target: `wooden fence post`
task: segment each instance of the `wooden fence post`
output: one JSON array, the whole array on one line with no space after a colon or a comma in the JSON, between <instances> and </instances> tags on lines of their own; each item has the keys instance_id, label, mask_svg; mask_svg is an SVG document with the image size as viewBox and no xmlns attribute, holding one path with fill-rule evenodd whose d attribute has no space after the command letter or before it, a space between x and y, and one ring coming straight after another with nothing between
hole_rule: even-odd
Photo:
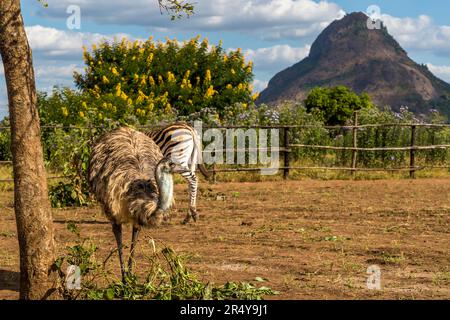
<instances>
[{"instance_id":1,"label":"wooden fence post","mask_svg":"<svg viewBox=\"0 0 450 320\"><path fill-rule=\"evenodd\" d=\"M213 163L212 168L212 182L215 183L216 183L216 172L215 163Z\"/></svg>"},{"instance_id":2,"label":"wooden fence post","mask_svg":"<svg viewBox=\"0 0 450 320\"><path fill-rule=\"evenodd\" d=\"M352 133L352 146L353 148L357 148L357 136L358 128L356 127L358 124L358 119L357 112L354 112L353 126ZM351 169L352 167L351 173L352 177L354 177L356 173L356 166L357 154L357 150L353 149L352 152L352 160Z\"/></svg>"},{"instance_id":3,"label":"wooden fence post","mask_svg":"<svg viewBox=\"0 0 450 320\"><path fill-rule=\"evenodd\" d=\"M288 178L289 172L289 155L290 151L289 146L289 127L284 127L284 154L283 152L284 157L284 161L283 178L286 180Z\"/></svg>"},{"instance_id":4,"label":"wooden fence post","mask_svg":"<svg viewBox=\"0 0 450 320\"><path fill-rule=\"evenodd\" d=\"M415 148L414 150L416 139L416 127L417 126L413 125L411 127L411 142L410 147L411 145L410 156L410 178L413 179L415 178Z\"/></svg>"}]
</instances>

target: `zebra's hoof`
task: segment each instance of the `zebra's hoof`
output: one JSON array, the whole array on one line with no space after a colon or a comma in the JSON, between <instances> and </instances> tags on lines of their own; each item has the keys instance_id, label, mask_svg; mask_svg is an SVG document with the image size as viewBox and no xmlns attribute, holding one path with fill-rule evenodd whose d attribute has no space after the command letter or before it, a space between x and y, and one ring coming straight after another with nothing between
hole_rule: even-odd
<instances>
[{"instance_id":1,"label":"zebra's hoof","mask_svg":"<svg viewBox=\"0 0 450 320\"><path fill-rule=\"evenodd\" d=\"M196 221L197 223L198 215L198 214L196 210L194 209L190 209L189 212L190 218L191 216L195 223Z\"/></svg>"},{"instance_id":2,"label":"zebra's hoof","mask_svg":"<svg viewBox=\"0 0 450 320\"><path fill-rule=\"evenodd\" d=\"M189 211L186 217L183 221L182 224L188 224L191 218L195 221L193 222L197 222L198 216L199 216L195 209L189 209Z\"/></svg>"}]
</instances>

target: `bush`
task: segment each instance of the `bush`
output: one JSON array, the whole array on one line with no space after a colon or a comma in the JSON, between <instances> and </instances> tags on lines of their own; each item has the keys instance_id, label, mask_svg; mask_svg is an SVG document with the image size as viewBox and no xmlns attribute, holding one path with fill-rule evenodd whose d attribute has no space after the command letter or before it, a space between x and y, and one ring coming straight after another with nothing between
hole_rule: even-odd
<instances>
[{"instance_id":1,"label":"bush","mask_svg":"<svg viewBox=\"0 0 450 320\"><path fill-rule=\"evenodd\" d=\"M11 139L10 130L8 129L0 129L0 161L10 161L12 160L11 147Z\"/></svg>"},{"instance_id":2,"label":"bush","mask_svg":"<svg viewBox=\"0 0 450 320\"><path fill-rule=\"evenodd\" d=\"M89 194L88 187L84 185L84 181L80 181L78 179L75 181L65 182L61 182L49 188L49 197L51 204L52 208L59 208L71 206L83 206L89 204Z\"/></svg>"},{"instance_id":3,"label":"bush","mask_svg":"<svg viewBox=\"0 0 450 320\"><path fill-rule=\"evenodd\" d=\"M63 128L54 128L44 131L44 149L47 156L47 168L48 168L63 174L68 182L59 182L58 184L50 186L49 191L49 195L52 207L81 206L86 205L90 203L89 188L87 180L87 176L91 147L91 142L95 135L103 130L84 128L69 129Z\"/></svg>"},{"instance_id":4,"label":"bush","mask_svg":"<svg viewBox=\"0 0 450 320\"><path fill-rule=\"evenodd\" d=\"M364 93L360 95L358 95L345 86L339 86L331 88L325 88L317 87L312 90L304 101L306 109L310 112L317 114L324 123L328 125L343 125L346 121L352 117L355 111L367 108L373 108L373 105L368 95Z\"/></svg>"},{"instance_id":5,"label":"bush","mask_svg":"<svg viewBox=\"0 0 450 320\"><path fill-rule=\"evenodd\" d=\"M84 51L84 60L86 64L85 75L75 74L75 81L78 88L93 98L83 104L84 108L76 112L82 112L84 116L88 116L88 103L95 104L98 118L106 118L118 121L134 115L142 125L156 114L173 114L177 116L187 116L206 108L215 109L221 116L225 108L238 102L248 104L256 99L250 84L252 80L252 62L246 63L240 49L228 53L220 46L210 46L206 38L202 41L197 37L180 45L177 40L168 40L164 43L160 42L155 43L151 38L144 42L136 41L132 43L124 39L120 42L109 43L105 42L92 46L92 52Z\"/></svg>"}]
</instances>

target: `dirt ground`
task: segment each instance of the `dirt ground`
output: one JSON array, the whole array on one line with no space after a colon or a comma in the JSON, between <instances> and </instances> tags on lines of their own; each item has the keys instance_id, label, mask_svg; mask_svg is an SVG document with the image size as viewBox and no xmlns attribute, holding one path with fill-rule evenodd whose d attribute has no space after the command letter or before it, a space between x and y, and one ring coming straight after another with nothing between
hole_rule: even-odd
<instances>
[{"instance_id":1,"label":"dirt ground","mask_svg":"<svg viewBox=\"0 0 450 320\"><path fill-rule=\"evenodd\" d=\"M164 244L189 257L188 266L202 279L220 284L228 281L252 281L257 277L267 278L264 284L281 293L274 299L450 299L450 179L419 179L415 180L334 181L303 180L305 181L202 184L198 204L201 219L195 224L181 225L187 206L186 185L176 185L176 207L173 211L170 225L145 231L141 236L137 259L137 269L145 268L143 253L151 248L149 239L153 238L157 245ZM67 221L75 221L84 236L91 236L100 248L99 255L105 255L115 244L111 228L98 207L91 208L54 210L54 222L59 251L63 252L75 237L66 230ZM0 197L0 299L14 299L18 297L18 250L11 192L1 192ZM377 265L381 270L381 290L367 290L367 267ZM131 230L129 226L124 232L126 243L129 243ZM118 262L115 256L114 264L118 275Z\"/></svg>"}]
</instances>

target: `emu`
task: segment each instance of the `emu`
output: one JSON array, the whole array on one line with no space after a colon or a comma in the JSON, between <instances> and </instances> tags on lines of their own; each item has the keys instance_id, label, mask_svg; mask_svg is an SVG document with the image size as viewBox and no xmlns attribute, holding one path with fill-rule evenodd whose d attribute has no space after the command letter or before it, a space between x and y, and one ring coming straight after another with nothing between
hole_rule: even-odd
<instances>
[{"instance_id":1,"label":"emu","mask_svg":"<svg viewBox=\"0 0 450 320\"><path fill-rule=\"evenodd\" d=\"M133 227L128 266L128 272L132 274L134 252L139 232L142 227L158 226L163 219L167 219L169 210L173 202L173 180L172 175L175 171L175 165L170 158L164 158L159 148L152 139L137 131L127 127L123 127L107 133L100 137L93 147L89 164L88 177L90 188L102 206L105 214L112 224L112 228L117 244L123 282L126 275L122 254L122 224L131 223Z\"/></svg>"}]
</instances>

